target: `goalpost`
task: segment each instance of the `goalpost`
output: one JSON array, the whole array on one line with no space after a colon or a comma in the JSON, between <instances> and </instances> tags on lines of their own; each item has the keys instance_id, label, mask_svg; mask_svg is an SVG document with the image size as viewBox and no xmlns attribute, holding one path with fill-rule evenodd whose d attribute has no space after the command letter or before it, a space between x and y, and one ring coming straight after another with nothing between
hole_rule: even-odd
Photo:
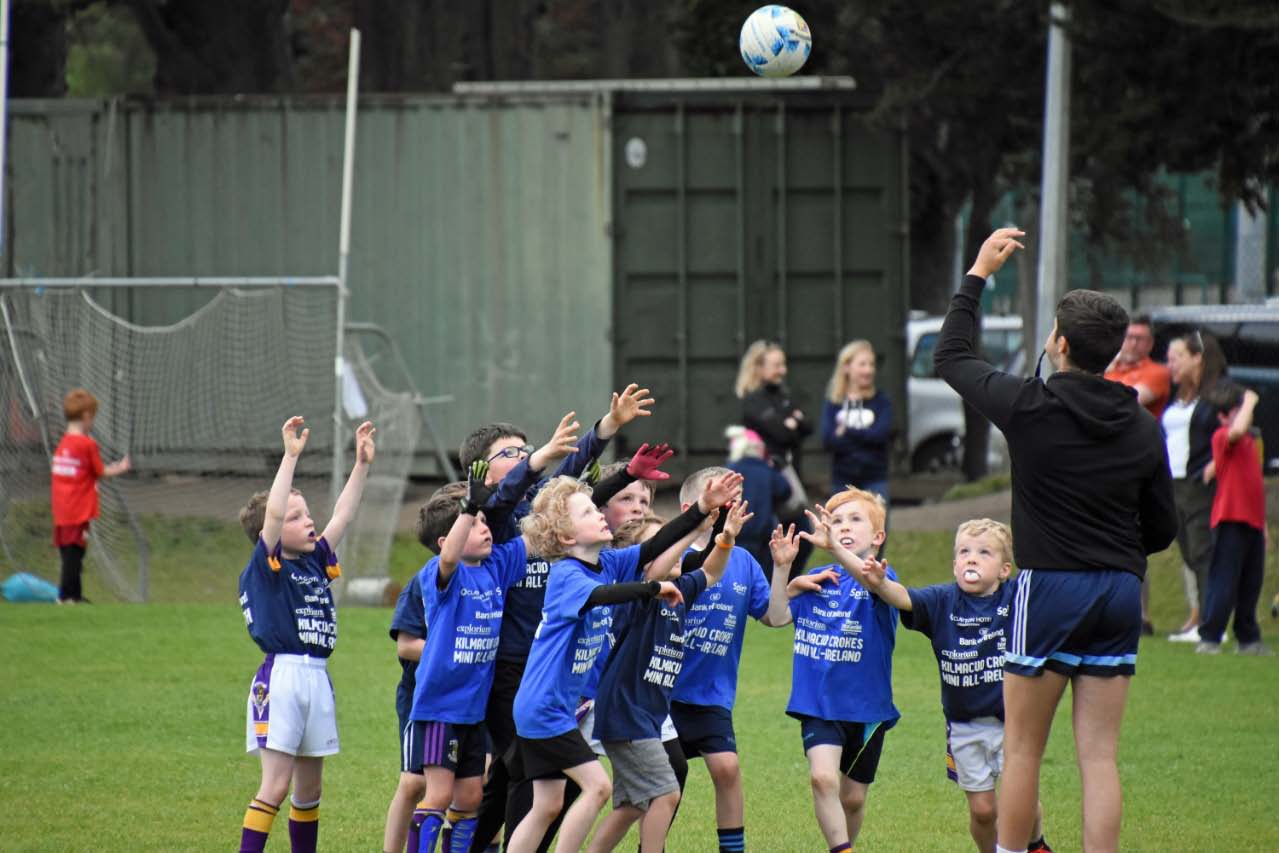
<instances>
[{"instance_id":1,"label":"goalpost","mask_svg":"<svg viewBox=\"0 0 1279 853\"><path fill-rule=\"evenodd\" d=\"M14 569L31 569L54 561L48 504L50 456L64 429L60 398L72 387L84 386L100 400L94 432L108 461L130 453L136 471L128 477L99 481L102 515L93 527L86 561L112 594L140 602L150 598L150 538L170 534L183 537L182 549L198 554L203 542L235 534L235 511L252 491L268 487L280 454L280 424L293 413L309 416L310 438L297 478L317 519L325 519L345 480L347 452L355 424L370 418L378 427L378 458L368 480L360 514L341 547L346 578L382 577L423 418L419 408L423 403L402 366L366 347L369 327L345 322L360 34L352 29L346 106L338 276L310 277L19 278L0 280L0 489L0 553ZM167 293L209 291L209 300L174 299ZM166 317L175 301L187 309Z\"/></svg>"}]
</instances>

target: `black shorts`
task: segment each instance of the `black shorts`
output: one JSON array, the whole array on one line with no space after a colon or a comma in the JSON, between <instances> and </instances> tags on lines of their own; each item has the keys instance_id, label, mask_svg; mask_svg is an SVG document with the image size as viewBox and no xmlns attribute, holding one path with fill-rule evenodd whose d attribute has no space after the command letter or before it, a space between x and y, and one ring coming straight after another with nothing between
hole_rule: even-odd
<instances>
[{"instance_id":1,"label":"black shorts","mask_svg":"<svg viewBox=\"0 0 1279 853\"><path fill-rule=\"evenodd\" d=\"M495 757L505 756L517 737L513 714L514 699L523 676L525 663L521 661L507 661L499 658L496 662L494 678L487 703L485 721Z\"/></svg>"},{"instance_id":2,"label":"black shorts","mask_svg":"<svg viewBox=\"0 0 1279 853\"><path fill-rule=\"evenodd\" d=\"M577 728L563 734L549 738L533 739L518 736L513 751L513 761L507 763L512 779L529 780L565 778L564 770L599 760Z\"/></svg>"},{"instance_id":3,"label":"black shorts","mask_svg":"<svg viewBox=\"0 0 1279 853\"><path fill-rule=\"evenodd\" d=\"M671 702L670 714L678 735L681 748L684 754L690 758L718 752L737 752L737 748L731 710L718 706L696 705L679 702Z\"/></svg>"},{"instance_id":4,"label":"black shorts","mask_svg":"<svg viewBox=\"0 0 1279 853\"><path fill-rule=\"evenodd\" d=\"M807 716L799 716L805 754L814 745L827 744L843 747L839 765L840 772L854 781L868 785L873 783L881 755L886 728L884 724L868 724L844 721L829 721ZM866 725L873 725L873 730L866 736Z\"/></svg>"},{"instance_id":5,"label":"black shorts","mask_svg":"<svg viewBox=\"0 0 1279 853\"><path fill-rule=\"evenodd\" d=\"M482 723L458 724L434 721L412 721L406 728L402 756L401 772L422 773L425 767L437 766L453 771L457 779L484 775L488 745L487 731Z\"/></svg>"}]
</instances>

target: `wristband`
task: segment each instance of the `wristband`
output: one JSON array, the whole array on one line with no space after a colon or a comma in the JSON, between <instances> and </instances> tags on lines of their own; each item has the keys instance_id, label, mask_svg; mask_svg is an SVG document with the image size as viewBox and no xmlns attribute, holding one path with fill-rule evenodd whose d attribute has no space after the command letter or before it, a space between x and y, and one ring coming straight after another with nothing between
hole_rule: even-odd
<instances>
[{"instance_id":1,"label":"wristband","mask_svg":"<svg viewBox=\"0 0 1279 853\"><path fill-rule=\"evenodd\" d=\"M722 540L728 537L724 534L720 534L720 536L716 537L715 546L716 547L724 550L731 551L736 541L731 539L726 545Z\"/></svg>"}]
</instances>

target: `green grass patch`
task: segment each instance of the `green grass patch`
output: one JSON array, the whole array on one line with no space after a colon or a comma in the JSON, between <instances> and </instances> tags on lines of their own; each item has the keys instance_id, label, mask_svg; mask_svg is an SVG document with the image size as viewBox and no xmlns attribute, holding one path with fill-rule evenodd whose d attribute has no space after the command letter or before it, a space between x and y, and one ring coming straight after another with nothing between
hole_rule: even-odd
<instances>
[{"instance_id":1,"label":"green grass patch","mask_svg":"<svg viewBox=\"0 0 1279 853\"><path fill-rule=\"evenodd\" d=\"M953 501L964 500L988 495L1007 490L1011 488L1011 473L1001 473L988 476L972 482L959 483L949 488L941 497L940 501Z\"/></svg>"},{"instance_id":2,"label":"green grass patch","mask_svg":"<svg viewBox=\"0 0 1279 853\"><path fill-rule=\"evenodd\" d=\"M170 524L171 538L153 540L157 602L143 606L106 603L74 607L0 605L0 674L6 686L0 697L0 848L6 851L153 851L234 849L243 812L259 781L257 760L243 753L245 695L261 656L248 638L235 598L235 581L249 549L230 534L221 550L190 555L181 525ZM1191 647L1155 638L1143 642L1124 727L1120 763L1125 789L1123 850L1255 850L1259 839L1273 838L1273 804L1279 800L1279 774L1270 771L1279 693L1279 659L1196 656ZM393 693L400 673L387 632L390 610L348 607L340 612L340 641L330 669L338 697L342 753L326 762L321 846L336 851L379 849L384 818L399 768ZM859 851L951 851L971 849L963 795L944 778L944 737L936 665L925 637L901 630L894 662L894 690L903 719L888 737L879 777L872 789ZM768 629L752 623L747 633L736 716L744 775L748 844L757 851L810 851L824 848L812 811L798 724L784 715L790 680L791 628ZM1080 803L1067 697L1056 719L1041 780L1048 838L1060 850L1080 850ZM949 580L951 532L893 534L888 557L909 585ZM713 793L703 765L692 761L687 794L667 849L673 852L715 850ZM1154 616L1162 632L1177 627L1184 616L1178 561L1171 551L1152 559ZM396 539L392 563L403 581L424 561L427 552L407 535ZM1276 590L1276 554L1270 553L1263 611ZM288 850L287 830L280 819L268 850ZM1266 615L1263 628L1275 638L1274 624ZM634 836L619 849L634 849Z\"/></svg>"}]
</instances>

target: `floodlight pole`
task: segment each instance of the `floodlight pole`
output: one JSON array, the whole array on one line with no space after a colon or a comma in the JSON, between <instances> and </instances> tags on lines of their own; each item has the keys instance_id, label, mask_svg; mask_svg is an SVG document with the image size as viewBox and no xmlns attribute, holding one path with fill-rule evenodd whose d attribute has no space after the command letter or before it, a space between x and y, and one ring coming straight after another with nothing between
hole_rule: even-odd
<instances>
[{"instance_id":1,"label":"floodlight pole","mask_svg":"<svg viewBox=\"0 0 1279 853\"><path fill-rule=\"evenodd\" d=\"M345 119L344 147L340 224L338 286L335 337L335 360L333 426L333 452L330 491L331 499L331 511L335 509L342 485L342 473L344 465L344 437L343 394L345 318L347 301L352 187L353 181L355 131L360 53L360 31L353 28L350 33L350 45Z\"/></svg>"},{"instance_id":2,"label":"floodlight pole","mask_svg":"<svg viewBox=\"0 0 1279 853\"><path fill-rule=\"evenodd\" d=\"M1067 263L1067 195L1069 175L1070 96L1071 46L1064 28L1070 17L1068 8L1063 2L1053 2L1050 9L1043 140L1040 217L1040 241L1038 257L1036 330L1038 343L1045 341L1053 328L1056 305L1065 290Z\"/></svg>"}]
</instances>

